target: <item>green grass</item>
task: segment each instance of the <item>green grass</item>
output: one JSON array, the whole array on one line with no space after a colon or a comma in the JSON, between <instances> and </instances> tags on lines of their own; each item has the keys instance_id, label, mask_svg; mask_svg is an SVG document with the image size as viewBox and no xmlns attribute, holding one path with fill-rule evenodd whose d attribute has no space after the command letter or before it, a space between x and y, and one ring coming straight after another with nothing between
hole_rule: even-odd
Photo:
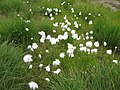
<instances>
[{"instance_id":1,"label":"green grass","mask_svg":"<svg viewBox=\"0 0 120 90\"><path fill-rule=\"evenodd\" d=\"M31 39L32 38L37 38L33 40L37 41L35 40L39 37L37 36L39 29L34 25L36 25L36 21L35 23L27 23L22 20L19 19L21 18L14 16L12 17L3 18L0 22L0 30L1 38L3 38L3 41L7 39L10 41L8 42L12 42L19 45L22 44L24 46L26 46L32 42ZM26 28L29 28L29 30L27 33Z\"/></svg>"},{"instance_id":2,"label":"green grass","mask_svg":"<svg viewBox=\"0 0 120 90\"><path fill-rule=\"evenodd\" d=\"M22 88L27 88L24 86L28 85L24 82L26 82L25 77L27 80L28 76L27 73L26 66L23 62L22 60L23 54L24 56L23 50L19 49L19 47L14 47L13 45L9 44L6 42L4 42L4 43L0 45L0 70L1 74L0 72L0 89L3 90L3 89L6 90L10 89L11 90L18 90Z\"/></svg>"},{"instance_id":3,"label":"green grass","mask_svg":"<svg viewBox=\"0 0 120 90\"><path fill-rule=\"evenodd\" d=\"M115 49L114 48L115 46L120 47L120 38L119 40L120 34L120 30L119 19L119 15L118 17L119 12L114 12L114 14L113 12L111 16L110 13L105 15L104 15L98 19L97 18L94 24L94 28L93 28L95 32L94 35L95 39L99 41L101 44L105 41L108 43L108 47L111 48Z\"/></svg>"},{"instance_id":4,"label":"green grass","mask_svg":"<svg viewBox=\"0 0 120 90\"><path fill-rule=\"evenodd\" d=\"M22 1L24 0L1 0L0 7L0 14L6 14L6 15L12 12L16 12L14 11L19 12L22 8Z\"/></svg>"},{"instance_id":5,"label":"green grass","mask_svg":"<svg viewBox=\"0 0 120 90\"><path fill-rule=\"evenodd\" d=\"M95 55L87 55L82 53L78 53L74 59L67 58L61 62L65 64L62 67L62 73L58 76L52 76L51 79L52 79L51 84L52 84L51 87L53 90L63 90L61 89L68 90L119 90L119 82L120 78L119 75L120 71L119 69L119 65L113 64L110 59L106 58L103 59L105 60L100 60L100 58L95 58Z\"/></svg>"}]
</instances>

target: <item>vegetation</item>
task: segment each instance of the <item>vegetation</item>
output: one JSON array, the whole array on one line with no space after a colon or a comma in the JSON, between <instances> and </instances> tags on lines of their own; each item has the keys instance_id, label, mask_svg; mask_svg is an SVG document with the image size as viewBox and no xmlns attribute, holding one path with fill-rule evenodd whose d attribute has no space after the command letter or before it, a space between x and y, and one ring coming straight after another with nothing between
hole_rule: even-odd
<instances>
[{"instance_id":1,"label":"vegetation","mask_svg":"<svg viewBox=\"0 0 120 90\"><path fill-rule=\"evenodd\" d=\"M120 17L120 11L114 12L108 7L96 2L95 4L93 0L1 0L0 7L0 58L0 90L30 90L35 84L35 88L39 87L38 90L119 90L120 78L120 58L119 54L120 50L120 23L119 25ZM31 81L36 82L31 87Z\"/></svg>"}]
</instances>

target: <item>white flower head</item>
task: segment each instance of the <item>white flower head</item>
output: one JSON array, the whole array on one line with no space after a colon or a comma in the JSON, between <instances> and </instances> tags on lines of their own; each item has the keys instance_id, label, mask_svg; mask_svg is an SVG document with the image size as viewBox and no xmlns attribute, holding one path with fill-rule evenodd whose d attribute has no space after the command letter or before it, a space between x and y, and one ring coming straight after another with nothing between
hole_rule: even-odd
<instances>
[{"instance_id":1,"label":"white flower head","mask_svg":"<svg viewBox=\"0 0 120 90\"><path fill-rule=\"evenodd\" d=\"M91 53L97 53L98 49L91 49Z\"/></svg>"},{"instance_id":2,"label":"white flower head","mask_svg":"<svg viewBox=\"0 0 120 90\"><path fill-rule=\"evenodd\" d=\"M104 46L107 46L107 44L108 43L104 42Z\"/></svg>"},{"instance_id":3,"label":"white flower head","mask_svg":"<svg viewBox=\"0 0 120 90\"><path fill-rule=\"evenodd\" d=\"M101 16L101 14L98 14L98 16Z\"/></svg>"},{"instance_id":4,"label":"white flower head","mask_svg":"<svg viewBox=\"0 0 120 90\"><path fill-rule=\"evenodd\" d=\"M73 39L77 39L78 38L78 34L72 34Z\"/></svg>"},{"instance_id":5,"label":"white flower head","mask_svg":"<svg viewBox=\"0 0 120 90\"><path fill-rule=\"evenodd\" d=\"M49 78L45 78L46 81L49 82L50 82L50 79Z\"/></svg>"},{"instance_id":6,"label":"white flower head","mask_svg":"<svg viewBox=\"0 0 120 90\"><path fill-rule=\"evenodd\" d=\"M56 30L53 30L53 33L56 33Z\"/></svg>"},{"instance_id":7,"label":"white flower head","mask_svg":"<svg viewBox=\"0 0 120 90\"><path fill-rule=\"evenodd\" d=\"M86 35L88 36L89 34L87 31Z\"/></svg>"},{"instance_id":8,"label":"white flower head","mask_svg":"<svg viewBox=\"0 0 120 90\"><path fill-rule=\"evenodd\" d=\"M24 29L27 31L29 31L29 28Z\"/></svg>"},{"instance_id":9,"label":"white flower head","mask_svg":"<svg viewBox=\"0 0 120 90\"><path fill-rule=\"evenodd\" d=\"M80 10L79 15L81 15L82 14Z\"/></svg>"},{"instance_id":10,"label":"white flower head","mask_svg":"<svg viewBox=\"0 0 120 90\"><path fill-rule=\"evenodd\" d=\"M56 22L52 25L55 27L58 27L58 22Z\"/></svg>"},{"instance_id":11,"label":"white flower head","mask_svg":"<svg viewBox=\"0 0 120 90\"><path fill-rule=\"evenodd\" d=\"M61 52L63 53L60 53L59 57L60 55L60 58L64 58L65 57L65 53Z\"/></svg>"},{"instance_id":12,"label":"white flower head","mask_svg":"<svg viewBox=\"0 0 120 90\"><path fill-rule=\"evenodd\" d=\"M93 43L91 41L87 41L89 42L86 42L86 47L90 47L88 48L92 47Z\"/></svg>"},{"instance_id":13,"label":"white flower head","mask_svg":"<svg viewBox=\"0 0 120 90\"><path fill-rule=\"evenodd\" d=\"M31 45L28 45L28 47L26 47L32 51L34 51Z\"/></svg>"},{"instance_id":14,"label":"white flower head","mask_svg":"<svg viewBox=\"0 0 120 90\"><path fill-rule=\"evenodd\" d=\"M49 65L45 67L45 70L48 72L50 72L50 65Z\"/></svg>"},{"instance_id":15,"label":"white flower head","mask_svg":"<svg viewBox=\"0 0 120 90\"><path fill-rule=\"evenodd\" d=\"M86 36L87 41L89 38L89 36Z\"/></svg>"},{"instance_id":16,"label":"white flower head","mask_svg":"<svg viewBox=\"0 0 120 90\"><path fill-rule=\"evenodd\" d=\"M106 53L110 55L112 54L112 50L107 50Z\"/></svg>"},{"instance_id":17,"label":"white flower head","mask_svg":"<svg viewBox=\"0 0 120 90\"><path fill-rule=\"evenodd\" d=\"M28 84L30 88L30 89L34 90L38 88L38 84L32 81L30 82L28 83L30 84Z\"/></svg>"},{"instance_id":18,"label":"white flower head","mask_svg":"<svg viewBox=\"0 0 120 90\"><path fill-rule=\"evenodd\" d=\"M28 54L23 57L24 62L28 63L32 61L33 61L32 56L33 55Z\"/></svg>"},{"instance_id":19,"label":"white flower head","mask_svg":"<svg viewBox=\"0 0 120 90\"><path fill-rule=\"evenodd\" d=\"M70 57L74 57L74 51L76 48L76 46L71 45L73 44L68 43L68 48L67 53L69 56Z\"/></svg>"},{"instance_id":20,"label":"white flower head","mask_svg":"<svg viewBox=\"0 0 120 90\"><path fill-rule=\"evenodd\" d=\"M51 38L51 36L49 35L45 38L48 40L52 39Z\"/></svg>"},{"instance_id":21,"label":"white flower head","mask_svg":"<svg viewBox=\"0 0 120 90\"><path fill-rule=\"evenodd\" d=\"M89 19L87 18L89 17L85 17L85 20Z\"/></svg>"},{"instance_id":22,"label":"white flower head","mask_svg":"<svg viewBox=\"0 0 120 90\"><path fill-rule=\"evenodd\" d=\"M33 65L29 65L29 69L32 69Z\"/></svg>"},{"instance_id":23,"label":"white flower head","mask_svg":"<svg viewBox=\"0 0 120 90\"><path fill-rule=\"evenodd\" d=\"M93 36L91 36L90 39L93 39Z\"/></svg>"},{"instance_id":24,"label":"white flower head","mask_svg":"<svg viewBox=\"0 0 120 90\"><path fill-rule=\"evenodd\" d=\"M37 49L38 47L37 43L32 43L32 47L33 49Z\"/></svg>"},{"instance_id":25,"label":"white flower head","mask_svg":"<svg viewBox=\"0 0 120 90\"><path fill-rule=\"evenodd\" d=\"M59 59L55 59L57 60L53 61L53 65L55 66L60 65L61 61L60 63Z\"/></svg>"},{"instance_id":26,"label":"white flower head","mask_svg":"<svg viewBox=\"0 0 120 90\"><path fill-rule=\"evenodd\" d=\"M49 50L45 50L46 53L49 53Z\"/></svg>"},{"instance_id":27,"label":"white flower head","mask_svg":"<svg viewBox=\"0 0 120 90\"><path fill-rule=\"evenodd\" d=\"M63 36L62 35L58 35L58 39L61 40L63 39Z\"/></svg>"},{"instance_id":28,"label":"white flower head","mask_svg":"<svg viewBox=\"0 0 120 90\"><path fill-rule=\"evenodd\" d=\"M91 21L89 21L89 25L93 24L93 22Z\"/></svg>"},{"instance_id":29,"label":"white flower head","mask_svg":"<svg viewBox=\"0 0 120 90\"><path fill-rule=\"evenodd\" d=\"M39 64L39 68L42 68L43 66L43 64Z\"/></svg>"},{"instance_id":30,"label":"white flower head","mask_svg":"<svg viewBox=\"0 0 120 90\"><path fill-rule=\"evenodd\" d=\"M38 57L41 58L41 54L38 54Z\"/></svg>"},{"instance_id":31,"label":"white flower head","mask_svg":"<svg viewBox=\"0 0 120 90\"><path fill-rule=\"evenodd\" d=\"M111 62L118 64L118 60L114 60Z\"/></svg>"},{"instance_id":32,"label":"white flower head","mask_svg":"<svg viewBox=\"0 0 120 90\"><path fill-rule=\"evenodd\" d=\"M87 50L87 48L85 47L80 47L80 51L86 52Z\"/></svg>"},{"instance_id":33,"label":"white flower head","mask_svg":"<svg viewBox=\"0 0 120 90\"><path fill-rule=\"evenodd\" d=\"M90 12L88 15L92 15Z\"/></svg>"},{"instance_id":34,"label":"white flower head","mask_svg":"<svg viewBox=\"0 0 120 90\"><path fill-rule=\"evenodd\" d=\"M83 44L79 44L80 48L81 47L85 46Z\"/></svg>"},{"instance_id":35,"label":"white flower head","mask_svg":"<svg viewBox=\"0 0 120 90\"><path fill-rule=\"evenodd\" d=\"M91 34L93 34L93 31L88 32Z\"/></svg>"},{"instance_id":36,"label":"white flower head","mask_svg":"<svg viewBox=\"0 0 120 90\"><path fill-rule=\"evenodd\" d=\"M98 46L100 45L98 41L96 41L95 43L94 41L94 46L96 47L100 47Z\"/></svg>"},{"instance_id":37,"label":"white flower head","mask_svg":"<svg viewBox=\"0 0 120 90\"><path fill-rule=\"evenodd\" d=\"M73 30L72 29L71 34L75 34L75 30Z\"/></svg>"},{"instance_id":38,"label":"white flower head","mask_svg":"<svg viewBox=\"0 0 120 90\"><path fill-rule=\"evenodd\" d=\"M61 72L61 69L56 69L58 70L52 72L57 75Z\"/></svg>"},{"instance_id":39,"label":"white flower head","mask_svg":"<svg viewBox=\"0 0 120 90\"><path fill-rule=\"evenodd\" d=\"M51 44L53 45L57 43L57 39L55 38L51 38L50 41Z\"/></svg>"},{"instance_id":40,"label":"white flower head","mask_svg":"<svg viewBox=\"0 0 120 90\"><path fill-rule=\"evenodd\" d=\"M54 17L51 17L50 19L51 21L54 20Z\"/></svg>"}]
</instances>

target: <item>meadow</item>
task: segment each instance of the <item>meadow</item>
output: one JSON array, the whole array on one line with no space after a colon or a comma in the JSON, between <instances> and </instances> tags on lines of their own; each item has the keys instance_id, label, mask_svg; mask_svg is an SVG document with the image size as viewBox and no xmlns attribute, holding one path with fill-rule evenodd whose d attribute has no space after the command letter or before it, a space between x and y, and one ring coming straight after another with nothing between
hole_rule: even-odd
<instances>
[{"instance_id":1,"label":"meadow","mask_svg":"<svg viewBox=\"0 0 120 90\"><path fill-rule=\"evenodd\" d=\"M104 5L100 3L93 3L97 0L1 0L0 3L0 90L120 90L120 23L120 10L114 11L108 6Z\"/></svg>"}]
</instances>

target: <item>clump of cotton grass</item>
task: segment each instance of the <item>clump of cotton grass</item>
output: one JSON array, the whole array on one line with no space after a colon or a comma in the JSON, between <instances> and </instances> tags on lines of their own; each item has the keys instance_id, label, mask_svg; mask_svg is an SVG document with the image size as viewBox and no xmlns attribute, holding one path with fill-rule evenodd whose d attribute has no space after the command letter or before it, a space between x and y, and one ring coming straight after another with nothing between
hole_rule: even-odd
<instances>
[{"instance_id":1,"label":"clump of cotton grass","mask_svg":"<svg viewBox=\"0 0 120 90\"><path fill-rule=\"evenodd\" d=\"M68 43L68 50L66 51L69 57L74 57L74 51L76 48L76 46L71 45L73 44Z\"/></svg>"},{"instance_id":2,"label":"clump of cotton grass","mask_svg":"<svg viewBox=\"0 0 120 90\"><path fill-rule=\"evenodd\" d=\"M110 55L112 54L112 50L110 49L111 50L106 50L106 53Z\"/></svg>"},{"instance_id":3,"label":"clump of cotton grass","mask_svg":"<svg viewBox=\"0 0 120 90\"><path fill-rule=\"evenodd\" d=\"M50 18L50 20L54 20L54 16L58 16L61 12L61 10L57 8L46 8L46 10L44 14L45 16L49 16Z\"/></svg>"},{"instance_id":4,"label":"clump of cotton grass","mask_svg":"<svg viewBox=\"0 0 120 90\"><path fill-rule=\"evenodd\" d=\"M116 64L118 64L118 60L113 60L112 62Z\"/></svg>"},{"instance_id":5,"label":"clump of cotton grass","mask_svg":"<svg viewBox=\"0 0 120 90\"><path fill-rule=\"evenodd\" d=\"M46 35L44 31L40 31L42 32L38 32L38 33L41 37L40 41L41 43L45 43Z\"/></svg>"},{"instance_id":6,"label":"clump of cotton grass","mask_svg":"<svg viewBox=\"0 0 120 90\"><path fill-rule=\"evenodd\" d=\"M65 53L61 52L63 53L60 53L59 57L60 55L60 58L64 58L65 57Z\"/></svg>"},{"instance_id":7,"label":"clump of cotton grass","mask_svg":"<svg viewBox=\"0 0 120 90\"><path fill-rule=\"evenodd\" d=\"M96 41L95 43L94 41L94 46L97 47L101 46L100 45L98 41Z\"/></svg>"},{"instance_id":8,"label":"clump of cotton grass","mask_svg":"<svg viewBox=\"0 0 120 90\"><path fill-rule=\"evenodd\" d=\"M89 25L92 25L93 23L94 22L90 20L89 23Z\"/></svg>"},{"instance_id":9,"label":"clump of cotton grass","mask_svg":"<svg viewBox=\"0 0 120 90\"><path fill-rule=\"evenodd\" d=\"M61 69L58 69L52 72L57 75L61 72Z\"/></svg>"},{"instance_id":10,"label":"clump of cotton grass","mask_svg":"<svg viewBox=\"0 0 120 90\"><path fill-rule=\"evenodd\" d=\"M75 15L72 20L74 20L72 24L70 21L70 19L69 21L66 14L63 19L65 21L59 22L55 21L53 24L54 28L56 28L60 27L64 34L60 34L56 37L52 37L51 35L48 35L43 31L38 32L39 36L40 34L40 40L38 41L44 45L47 41L51 43L50 44L54 46L62 40L64 40L64 41L68 39L68 37L72 37L73 40L81 40L85 42L78 45L80 46L79 51L84 52L90 54L97 54L98 50L98 49L100 46L99 41L95 41L92 39L94 39L92 35L93 35L94 32L92 30L89 32L84 33L86 34L78 35L80 34L76 33L76 29L77 29L82 26L82 24L77 22L78 21L73 19L75 18L76 19L78 19L77 15L75 14L75 10L72 6L71 8L71 12ZM45 71L45 73L51 73L51 72L56 75L60 74L61 70L62 69L58 68L57 67L61 65L61 63L60 59L64 59L64 57L68 55L70 57L68 58L73 58L75 56L74 53L75 49L77 49L77 48L74 44L70 43L67 44L68 48L66 52L67 53L61 52L58 56L59 58L46 65L45 64L40 62L38 66L40 70L44 69ZM46 8L44 15L49 17L51 19L49 20L53 20L56 18L53 16L57 15L56 16L60 14L58 13L62 13L60 12L62 11L57 8ZM32 64L30 63L34 60L32 58L33 56L29 54L26 54L23 59L25 61L23 62L29 63L29 67L27 68L31 69L34 68ZM32 43L32 44L28 46L28 50L29 49L32 51L36 51L37 48L38 50L39 44L35 43ZM34 90L38 88L38 84L32 81L29 84L30 89L32 89ZM88 13L88 16L85 17L85 21L86 19L87 21L92 14L93 13ZM67 4L71 6L71 5L65 1L61 3L61 6L65 6L63 5ZM110 55L112 54L112 52L111 50L107 50L106 53ZM93 20L89 20L88 24L91 25L93 24ZM50 82L50 80L48 77L44 79L45 81ZM45 53L49 54L50 51L47 49L46 48ZM24 20L26 23L30 23L32 21L28 20ZM38 54L39 59L42 59L42 55L40 54ZM112 60L114 61L112 62L117 64L119 62L116 60ZM79 13L79 16L83 15L82 14L81 10ZM28 32L29 30L30 32L29 28L24 29ZM104 46L107 46L107 44L108 43L104 42ZM54 67L58 69L52 70L52 67ZM54 34L58 31L54 30L53 31ZM32 12L31 8L30 10L29 8L29 12ZM74 29L70 27L73 26L74 26ZM97 15L100 16L100 14Z\"/></svg>"},{"instance_id":11,"label":"clump of cotton grass","mask_svg":"<svg viewBox=\"0 0 120 90\"><path fill-rule=\"evenodd\" d=\"M90 47L88 48L92 47L93 44L92 41L88 41L87 43L86 41L86 47Z\"/></svg>"},{"instance_id":12,"label":"clump of cotton grass","mask_svg":"<svg viewBox=\"0 0 120 90\"><path fill-rule=\"evenodd\" d=\"M33 61L32 56L33 55L27 54L23 57L24 62L28 63Z\"/></svg>"},{"instance_id":13,"label":"clump of cotton grass","mask_svg":"<svg viewBox=\"0 0 120 90\"><path fill-rule=\"evenodd\" d=\"M39 64L39 68L42 68L43 66L43 64Z\"/></svg>"},{"instance_id":14,"label":"clump of cotton grass","mask_svg":"<svg viewBox=\"0 0 120 90\"><path fill-rule=\"evenodd\" d=\"M45 70L48 72L50 72L51 68L50 70L50 65L49 65L45 67Z\"/></svg>"},{"instance_id":15,"label":"clump of cotton grass","mask_svg":"<svg viewBox=\"0 0 120 90\"><path fill-rule=\"evenodd\" d=\"M49 82L50 82L50 79L49 78L45 78L46 81Z\"/></svg>"},{"instance_id":16,"label":"clump of cotton grass","mask_svg":"<svg viewBox=\"0 0 120 90\"><path fill-rule=\"evenodd\" d=\"M28 84L31 90L39 89L38 88L38 84L36 82L32 81L30 82L28 83L30 84Z\"/></svg>"},{"instance_id":17,"label":"clump of cotton grass","mask_svg":"<svg viewBox=\"0 0 120 90\"><path fill-rule=\"evenodd\" d=\"M61 64L59 63L61 63L59 59L55 59L57 60L53 61L53 66L57 66Z\"/></svg>"}]
</instances>

